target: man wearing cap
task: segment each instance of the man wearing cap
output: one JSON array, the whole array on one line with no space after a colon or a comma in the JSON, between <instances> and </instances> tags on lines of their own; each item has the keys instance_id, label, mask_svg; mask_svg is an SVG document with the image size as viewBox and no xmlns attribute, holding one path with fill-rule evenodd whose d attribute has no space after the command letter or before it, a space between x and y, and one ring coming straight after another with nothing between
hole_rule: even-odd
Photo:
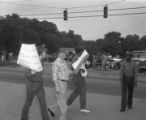
<instances>
[{"instance_id":1,"label":"man wearing cap","mask_svg":"<svg viewBox=\"0 0 146 120\"><path fill-rule=\"evenodd\" d=\"M121 107L120 112L124 112L126 110L126 106L128 106L128 109L132 109L133 94L134 88L135 87L137 86L137 67L135 61L133 61L131 60L132 56L131 52L127 51L129 52L126 52L126 59L121 62L120 78L121 85L122 89L121 102ZM128 93L128 97L127 95Z\"/></svg>"},{"instance_id":2,"label":"man wearing cap","mask_svg":"<svg viewBox=\"0 0 146 120\"><path fill-rule=\"evenodd\" d=\"M64 51L60 51L59 50L57 59L53 62L52 69L52 78L55 85L55 89L56 93L57 103L60 111L60 115L59 120L66 120L66 116L67 108L68 108L66 104L66 96L67 86L69 78L70 71L68 66L65 60L64 60L66 57L66 53Z\"/></svg>"}]
</instances>

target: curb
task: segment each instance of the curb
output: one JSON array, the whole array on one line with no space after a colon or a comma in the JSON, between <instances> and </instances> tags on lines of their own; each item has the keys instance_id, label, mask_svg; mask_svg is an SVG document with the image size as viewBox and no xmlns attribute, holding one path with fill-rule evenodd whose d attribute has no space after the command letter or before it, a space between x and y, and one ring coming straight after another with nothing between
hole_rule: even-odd
<instances>
[{"instance_id":1,"label":"curb","mask_svg":"<svg viewBox=\"0 0 146 120\"><path fill-rule=\"evenodd\" d=\"M87 78L95 79L109 79L115 81L119 80L119 77L115 76L114 77L110 76L106 75L108 76L104 76L104 78L101 76L103 75L96 76L91 74L91 76L90 74ZM13 67L15 68L11 67L12 68L8 67L1 67L0 70L5 71L12 71L23 72L23 69L20 67ZM146 79L144 78L140 79L142 80L138 80L138 82L146 82ZM47 71L44 70L44 73L47 74L51 74L51 72ZM105 74L106 74L106 73L105 72ZM109 74L109 73L108 72L108 74ZM141 76L141 75L140 74L140 76Z\"/></svg>"}]
</instances>

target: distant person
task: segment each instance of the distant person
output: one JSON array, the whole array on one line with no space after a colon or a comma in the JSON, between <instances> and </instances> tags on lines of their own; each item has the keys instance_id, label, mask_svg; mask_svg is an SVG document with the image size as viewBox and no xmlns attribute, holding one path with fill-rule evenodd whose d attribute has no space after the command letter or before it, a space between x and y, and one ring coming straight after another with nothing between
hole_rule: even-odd
<instances>
[{"instance_id":1,"label":"distant person","mask_svg":"<svg viewBox=\"0 0 146 120\"><path fill-rule=\"evenodd\" d=\"M108 58L106 55L106 53L103 53L102 58L102 65L103 71L106 71L107 62Z\"/></svg>"},{"instance_id":2,"label":"distant person","mask_svg":"<svg viewBox=\"0 0 146 120\"><path fill-rule=\"evenodd\" d=\"M137 57L137 61L136 61L138 68L140 65L140 55L138 53Z\"/></svg>"},{"instance_id":3,"label":"distant person","mask_svg":"<svg viewBox=\"0 0 146 120\"><path fill-rule=\"evenodd\" d=\"M97 67L97 56L96 55L92 55L93 60L92 61L92 67L95 68Z\"/></svg>"},{"instance_id":4,"label":"distant person","mask_svg":"<svg viewBox=\"0 0 146 120\"><path fill-rule=\"evenodd\" d=\"M129 52L126 52L126 60L123 60L121 63L121 67L120 78L122 90L121 101L121 107L120 112L124 112L126 109L126 108L128 104L128 109L132 109L133 94L134 88L135 87L137 86L137 67L135 61L132 61L131 59L132 55L131 52L127 51ZM128 93L128 98L127 96Z\"/></svg>"},{"instance_id":5,"label":"distant person","mask_svg":"<svg viewBox=\"0 0 146 120\"><path fill-rule=\"evenodd\" d=\"M97 69L100 70L101 70L102 62L102 57L99 53L97 56Z\"/></svg>"},{"instance_id":6,"label":"distant person","mask_svg":"<svg viewBox=\"0 0 146 120\"><path fill-rule=\"evenodd\" d=\"M111 64L113 56L112 58L112 56L109 52L108 55L108 57L107 55L109 62L109 68L112 68Z\"/></svg>"},{"instance_id":7,"label":"distant person","mask_svg":"<svg viewBox=\"0 0 146 120\"><path fill-rule=\"evenodd\" d=\"M89 113L90 111L86 109L86 83L85 78L87 75L87 71L85 67L85 66L84 62L81 67L77 73L75 72L73 75L72 80L74 84L74 89L67 101L67 105L69 105L69 107L78 96L81 98L79 98L80 100L80 112ZM78 60L78 59L81 55L83 51L82 49L77 49L76 52L77 54L73 57L73 61L71 62L73 63Z\"/></svg>"},{"instance_id":8,"label":"distant person","mask_svg":"<svg viewBox=\"0 0 146 120\"><path fill-rule=\"evenodd\" d=\"M56 93L57 103L56 105L58 105L60 111L60 115L59 120L66 120L66 114L68 107L66 103L67 98L66 97L67 86L69 78L70 71L68 66L65 60L66 56L66 53L62 51L60 51L59 50L57 59L53 62L52 69L52 75L53 81L55 84L55 89Z\"/></svg>"},{"instance_id":9,"label":"distant person","mask_svg":"<svg viewBox=\"0 0 146 120\"><path fill-rule=\"evenodd\" d=\"M43 82L43 71L39 72L29 69L26 69L25 75L27 79L26 90L26 99L22 112L21 116L21 120L28 120L28 118L29 110L35 96L37 96L40 106L42 118L44 120L50 120L49 117L47 109L46 102L44 87ZM44 52L39 46L38 51L41 62L45 57L45 54L42 53Z\"/></svg>"},{"instance_id":10,"label":"distant person","mask_svg":"<svg viewBox=\"0 0 146 120\"><path fill-rule=\"evenodd\" d=\"M6 53L2 52L1 57L1 61L4 62L5 60L5 54Z\"/></svg>"},{"instance_id":11,"label":"distant person","mask_svg":"<svg viewBox=\"0 0 146 120\"><path fill-rule=\"evenodd\" d=\"M93 59L92 55L89 55L88 61L89 59L90 63L90 68L94 67L92 66L93 64Z\"/></svg>"}]
</instances>

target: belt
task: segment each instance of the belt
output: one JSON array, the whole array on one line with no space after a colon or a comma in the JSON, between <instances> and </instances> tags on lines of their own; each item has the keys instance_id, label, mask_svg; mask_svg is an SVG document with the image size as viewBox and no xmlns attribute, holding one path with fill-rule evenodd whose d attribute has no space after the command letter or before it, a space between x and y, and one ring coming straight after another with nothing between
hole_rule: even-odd
<instances>
[{"instance_id":1,"label":"belt","mask_svg":"<svg viewBox=\"0 0 146 120\"><path fill-rule=\"evenodd\" d=\"M59 79L57 79L63 82L69 82L67 80Z\"/></svg>"},{"instance_id":2,"label":"belt","mask_svg":"<svg viewBox=\"0 0 146 120\"><path fill-rule=\"evenodd\" d=\"M33 82L40 83L42 81L31 81L33 80L29 81L29 82Z\"/></svg>"}]
</instances>

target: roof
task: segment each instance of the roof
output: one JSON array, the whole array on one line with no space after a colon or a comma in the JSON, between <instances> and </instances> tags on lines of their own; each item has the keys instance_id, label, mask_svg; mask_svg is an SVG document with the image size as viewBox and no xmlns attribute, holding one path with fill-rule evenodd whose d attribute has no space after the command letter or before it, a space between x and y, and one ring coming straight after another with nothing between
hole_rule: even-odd
<instances>
[{"instance_id":1,"label":"roof","mask_svg":"<svg viewBox=\"0 0 146 120\"><path fill-rule=\"evenodd\" d=\"M146 50L136 50L138 51L133 51L131 52L140 53L144 53L142 52L146 53Z\"/></svg>"}]
</instances>

